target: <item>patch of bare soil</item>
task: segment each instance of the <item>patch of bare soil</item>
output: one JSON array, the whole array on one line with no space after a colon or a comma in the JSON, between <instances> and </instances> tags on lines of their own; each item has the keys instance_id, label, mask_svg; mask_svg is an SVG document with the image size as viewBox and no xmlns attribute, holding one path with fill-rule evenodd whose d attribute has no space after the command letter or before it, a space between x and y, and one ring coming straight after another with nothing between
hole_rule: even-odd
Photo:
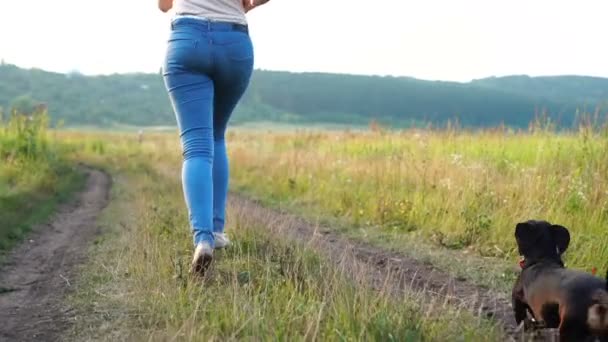
<instances>
[{"instance_id":1,"label":"patch of bare soil","mask_svg":"<svg viewBox=\"0 0 608 342\"><path fill-rule=\"evenodd\" d=\"M474 314L494 321L503 327L506 336L514 337L516 328L510 301L505 294L473 284L463 279L455 278L428 263L397 253L359 241L352 240L333 232L327 228L316 226L296 216L265 207L254 201L235 194L231 194L230 203L238 218L247 224L254 224L263 226L282 238L291 239L309 245L350 274L354 276L356 281L380 291L389 291L396 294L406 291L423 294L426 299L432 301L439 308L444 305L461 308Z\"/></svg>"},{"instance_id":2,"label":"patch of bare soil","mask_svg":"<svg viewBox=\"0 0 608 342\"><path fill-rule=\"evenodd\" d=\"M61 207L49 223L36 227L28 240L13 249L0 269L0 341L56 341L69 323L71 311L63 302L63 298L72 285L75 266L83 262L90 243L99 230L96 220L101 211L108 204L111 180L108 175L100 171L87 168L82 168L88 177L85 188L73 201Z\"/></svg>"}]
</instances>

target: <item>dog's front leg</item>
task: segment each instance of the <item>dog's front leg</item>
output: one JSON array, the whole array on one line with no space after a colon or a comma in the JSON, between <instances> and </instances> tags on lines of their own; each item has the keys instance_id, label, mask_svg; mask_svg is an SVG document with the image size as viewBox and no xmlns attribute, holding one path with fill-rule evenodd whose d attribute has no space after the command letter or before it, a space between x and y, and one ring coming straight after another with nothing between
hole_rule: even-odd
<instances>
[{"instance_id":1,"label":"dog's front leg","mask_svg":"<svg viewBox=\"0 0 608 342\"><path fill-rule=\"evenodd\" d=\"M524 302L524 295L523 286L520 278L518 278L512 290L512 305L514 312L517 325L524 321L527 317L527 312L529 309L528 303Z\"/></svg>"},{"instance_id":2,"label":"dog's front leg","mask_svg":"<svg viewBox=\"0 0 608 342\"><path fill-rule=\"evenodd\" d=\"M513 305L515 317L516 322L518 325L526 319L528 318L527 313L529 309L529 306L524 302L518 299L514 299L513 301Z\"/></svg>"}]
</instances>

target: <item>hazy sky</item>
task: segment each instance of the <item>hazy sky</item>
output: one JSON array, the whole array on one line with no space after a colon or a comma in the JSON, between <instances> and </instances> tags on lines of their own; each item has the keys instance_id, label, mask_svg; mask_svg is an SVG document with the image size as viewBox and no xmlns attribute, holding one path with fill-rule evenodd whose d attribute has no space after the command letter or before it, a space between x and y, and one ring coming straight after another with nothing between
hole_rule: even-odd
<instances>
[{"instance_id":1,"label":"hazy sky","mask_svg":"<svg viewBox=\"0 0 608 342\"><path fill-rule=\"evenodd\" d=\"M277 70L308 71L411 76L419 78L462 81L494 75L521 74L539 75L578 74L608 77L608 25L607 20L608 0L431 0L418 1L400 0L273 0L248 14L256 52L256 68ZM170 16L159 11L154 0L3 0L0 9L0 58L23 67L34 67L61 72L76 70L89 74L141 71L156 72L161 67Z\"/></svg>"}]
</instances>

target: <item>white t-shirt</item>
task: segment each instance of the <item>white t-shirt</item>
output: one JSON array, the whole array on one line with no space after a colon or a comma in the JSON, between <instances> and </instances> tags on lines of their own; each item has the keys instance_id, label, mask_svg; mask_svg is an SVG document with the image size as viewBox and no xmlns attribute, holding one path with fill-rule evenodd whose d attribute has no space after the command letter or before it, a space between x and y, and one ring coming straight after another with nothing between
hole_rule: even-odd
<instances>
[{"instance_id":1,"label":"white t-shirt","mask_svg":"<svg viewBox=\"0 0 608 342\"><path fill-rule=\"evenodd\" d=\"M173 6L177 16L183 15L194 16L208 19L212 21L220 21L237 23L246 25L247 22L242 0L175 0Z\"/></svg>"}]
</instances>

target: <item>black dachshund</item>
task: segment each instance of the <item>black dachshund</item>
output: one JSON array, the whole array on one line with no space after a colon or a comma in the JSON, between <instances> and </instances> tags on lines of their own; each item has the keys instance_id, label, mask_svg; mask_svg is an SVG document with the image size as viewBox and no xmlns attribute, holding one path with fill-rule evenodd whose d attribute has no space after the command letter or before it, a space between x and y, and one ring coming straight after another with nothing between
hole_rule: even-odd
<instances>
[{"instance_id":1,"label":"black dachshund","mask_svg":"<svg viewBox=\"0 0 608 342\"><path fill-rule=\"evenodd\" d=\"M519 254L523 256L522 271L513 287L512 296L514 312L517 325L527 319L529 312L536 322L540 322L545 328L559 328L560 341L581 341L597 339L608 342L608 273L606 281L587 273L566 269L561 257L568 247L570 240L570 235L567 228L544 221L531 221L517 224L515 233Z\"/></svg>"}]
</instances>

